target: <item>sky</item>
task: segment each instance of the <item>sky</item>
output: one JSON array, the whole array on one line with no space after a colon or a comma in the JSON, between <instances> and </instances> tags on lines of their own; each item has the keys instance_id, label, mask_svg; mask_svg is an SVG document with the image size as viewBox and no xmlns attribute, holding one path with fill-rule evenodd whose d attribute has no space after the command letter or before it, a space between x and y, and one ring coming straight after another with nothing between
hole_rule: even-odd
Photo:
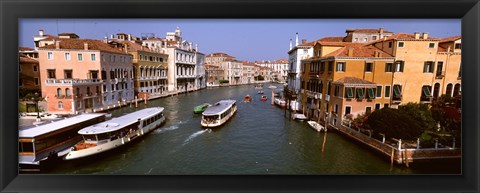
<instances>
[{"instance_id":1,"label":"sky","mask_svg":"<svg viewBox=\"0 0 480 193\"><path fill-rule=\"evenodd\" d=\"M177 26L181 29L183 39L198 45L198 51L207 54L217 52L222 52L234 56L237 60L248 61L287 59L290 41L295 42L295 32L299 33L299 43L303 39L310 41L329 36L346 36L345 30L353 28L380 28L397 33L427 32L432 37L443 38L452 36L461 35L461 19L456 19L20 19L19 24L19 46L33 48L33 37L38 34L38 29L43 29L45 34L56 35L60 33L71 32L76 33L80 38L99 39L121 32L131 34L140 38L143 33L152 33L159 37L164 38L167 32L174 32Z\"/></svg>"}]
</instances>

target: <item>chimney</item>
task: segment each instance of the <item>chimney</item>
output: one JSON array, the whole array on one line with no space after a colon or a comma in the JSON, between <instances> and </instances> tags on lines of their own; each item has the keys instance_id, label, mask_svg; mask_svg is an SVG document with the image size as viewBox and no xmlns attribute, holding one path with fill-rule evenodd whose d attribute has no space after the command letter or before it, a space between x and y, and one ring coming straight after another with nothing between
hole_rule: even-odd
<instances>
[{"instance_id":1,"label":"chimney","mask_svg":"<svg viewBox=\"0 0 480 193\"><path fill-rule=\"evenodd\" d=\"M420 37L420 33L419 32L415 32L414 34L414 38L417 39L421 38Z\"/></svg>"},{"instance_id":2,"label":"chimney","mask_svg":"<svg viewBox=\"0 0 480 193\"><path fill-rule=\"evenodd\" d=\"M292 39L290 39L290 43L289 50L292 50Z\"/></svg>"},{"instance_id":3,"label":"chimney","mask_svg":"<svg viewBox=\"0 0 480 193\"><path fill-rule=\"evenodd\" d=\"M379 29L379 33L382 34L384 33L384 28L383 27Z\"/></svg>"},{"instance_id":4,"label":"chimney","mask_svg":"<svg viewBox=\"0 0 480 193\"><path fill-rule=\"evenodd\" d=\"M306 39L302 39L302 44L308 43L307 42L307 40Z\"/></svg>"},{"instance_id":5,"label":"chimney","mask_svg":"<svg viewBox=\"0 0 480 193\"><path fill-rule=\"evenodd\" d=\"M104 38L104 43L108 43L108 36L106 34Z\"/></svg>"},{"instance_id":6,"label":"chimney","mask_svg":"<svg viewBox=\"0 0 480 193\"><path fill-rule=\"evenodd\" d=\"M88 50L88 43L86 42L84 42L84 50Z\"/></svg>"},{"instance_id":7,"label":"chimney","mask_svg":"<svg viewBox=\"0 0 480 193\"><path fill-rule=\"evenodd\" d=\"M39 32L38 32L40 37L43 37L44 33L44 30L42 29L40 29Z\"/></svg>"},{"instance_id":8,"label":"chimney","mask_svg":"<svg viewBox=\"0 0 480 193\"><path fill-rule=\"evenodd\" d=\"M55 40L54 41L56 49L60 49L60 42Z\"/></svg>"},{"instance_id":9,"label":"chimney","mask_svg":"<svg viewBox=\"0 0 480 193\"><path fill-rule=\"evenodd\" d=\"M124 44L125 53L128 53L128 44ZM143 46L142 45L142 47L143 47Z\"/></svg>"},{"instance_id":10,"label":"chimney","mask_svg":"<svg viewBox=\"0 0 480 193\"><path fill-rule=\"evenodd\" d=\"M189 49L191 52L192 48L192 42L189 42Z\"/></svg>"},{"instance_id":11,"label":"chimney","mask_svg":"<svg viewBox=\"0 0 480 193\"><path fill-rule=\"evenodd\" d=\"M296 32L296 35L295 46L298 46L298 32Z\"/></svg>"},{"instance_id":12,"label":"chimney","mask_svg":"<svg viewBox=\"0 0 480 193\"><path fill-rule=\"evenodd\" d=\"M114 34L111 34L110 39L114 39Z\"/></svg>"},{"instance_id":13,"label":"chimney","mask_svg":"<svg viewBox=\"0 0 480 193\"><path fill-rule=\"evenodd\" d=\"M353 54L354 48L349 48L348 51L348 57L353 57Z\"/></svg>"},{"instance_id":14,"label":"chimney","mask_svg":"<svg viewBox=\"0 0 480 193\"><path fill-rule=\"evenodd\" d=\"M195 49L197 53L198 51L198 44L195 44Z\"/></svg>"},{"instance_id":15,"label":"chimney","mask_svg":"<svg viewBox=\"0 0 480 193\"><path fill-rule=\"evenodd\" d=\"M424 39L424 40L428 38L428 33L427 32L423 32L422 35L422 39Z\"/></svg>"},{"instance_id":16,"label":"chimney","mask_svg":"<svg viewBox=\"0 0 480 193\"><path fill-rule=\"evenodd\" d=\"M128 41L131 41L131 34L128 34Z\"/></svg>"},{"instance_id":17,"label":"chimney","mask_svg":"<svg viewBox=\"0 0 480 193\"><path fill-rule=\"evenodd\" d=\"M451 46L448 46L447 51L447 52L451 52Z\"/></svg>"}]
</instances>

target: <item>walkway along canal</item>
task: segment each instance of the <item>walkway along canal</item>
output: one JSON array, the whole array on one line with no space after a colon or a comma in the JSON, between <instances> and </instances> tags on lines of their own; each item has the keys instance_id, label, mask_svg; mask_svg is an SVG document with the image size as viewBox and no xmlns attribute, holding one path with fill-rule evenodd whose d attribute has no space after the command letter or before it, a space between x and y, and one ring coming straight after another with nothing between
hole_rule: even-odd
<instances>
[{"instance_id":1,"label":"walkway along canal","mask_svg":"<svg viewBox=\"0 0 480 193\"><path fill-rule=\"evenodd\" d=\"M143 108L160 106L165 108L164 114L166 118L165 124L138 141L127 146L100 155L94 159L85 159L80 162L72 161L62 161L54 166L39 173L75 174L134 174L147 175L184 174L408 174L441 173L460 173L460 165L458 160L452 160L436 162L416 162L408 167L401 165L396 165L392 168L390 164L390 159L336 132L320 133L310 128L307 123L290 120L285 113L285 110L260 100L261 95L256 92L253 85L212 88L151 100L146 103L138 103L138 107L128 105L123 107L110 110L112 117L117 117ZM213 103L222 99L232 99L237 100L238 111L226 124L218 128L210 129L205 129L200 126L201 115L193 114L193 107L206 102ZM248 94L253 98L251 103L243 103L243 97ZM264 85L264 91L269 92L268 85Z\"/></svg>"}]
</instances>

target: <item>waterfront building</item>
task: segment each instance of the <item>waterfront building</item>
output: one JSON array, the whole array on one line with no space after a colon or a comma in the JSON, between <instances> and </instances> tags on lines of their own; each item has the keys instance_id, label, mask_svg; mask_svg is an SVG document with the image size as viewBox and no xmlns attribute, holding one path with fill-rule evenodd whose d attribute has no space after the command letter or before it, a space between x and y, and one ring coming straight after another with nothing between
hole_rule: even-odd
<instances>
[{"instance_id":1,"label":"waterfront building","mask_svg":"<svg viewBox=\"0 0 480 193\"><path fill-rule=\"evenodd\" d=\"M219 81L224 79L224 70L220 65L210 64L206 64L205 67L207 82L207 86L219 86L220 82Z\"/></svg>"},{"instance_id":2,"label":"waterfront building","mask_svg":"<svg viewBox=\"0 0 480 193\"><path fill-rule=\"evenodd\" d=\"M291 100L290 108L294 110L298 110L302 108L296 100L300 90L300 74L301 60L309 58L313 56L313 46L315 42L307 42L306 39L302 39L302 43L300 45L298 42L298 33L296 33L294 46L292 46L292 41L290 38L290 48L288 52L289 57L288 60L288 73L287 80L288 86L286 90L285 88L285 93L288 99Z\"/></svg>"},{"instance_id":3,"label":"waterfront building","mask_svg":"<svg viewBox=\"0 0 480 193\"><path fill-rule=\"evenodd\" d=\"M41 85L42 95L47 102L47 111L58 114L75 114L81 112L90 112L97 108L108 108L108 106L115 105L134 99L132 60L132 56L125 50L118 48L113 48L101 40L81 39L63 39L52 44L38 48L41 80L43 81Z\"/></svg>"},{"instance_id":4,"label":"waterfront building","mask_svg":"<svg viewBox=\"0 0 480 193\"><path fill-rule=\"evenodd\" d=\"M275 81L282 82L286 82L288 73L288 60L286 59L278 59L280 60L268 61L255 61L255 64L262 67L267 67L271 69L272 69L272 79Z\"/></svg>"},{"instance_id":5,"label":"waterfront building","mask_svg":"<svg viewBox=\"0 0 480 193\"><path fill-rule=\"evenodd\" d=\"M41 81L39 71L38 52L32 48L28 48L20 47L19 50L19 90L25 92L20 92L21 96L19 97L23 97L22 94L26 94L26 92L40 92L41 85Z\"/></svg>"},{"instance_id":6,"label":"waterfront building","mask_svg":"<svg viewBox=\"0 0 480 193\"><path fill-rule=\"evenodd\" d=\"M206 55L205 59L205 63L208 64L221 64L222 62L235 60L235 57L227 54L225 53L212 53L207 55Z\"/></svg>"},{"instance_id":7,"label":"waterfront building","mask_svg":"<svg viewBox=\"0 0 480 193\"><path fill-rule=\"evenodd\" d=\"M221 65L224 70L225 70L224 75L224 80L228 80L230 85L237 85L242 84L243 64L243 62L236 60L232 60L230 61L225 61L221 62Z\"/></svg>"},{"instance_id":8,"label":"waterfront building","mask_svg":"<svg viewBox=\"0 0 480 193\"><path fill-rule=\"evenodd\" d=\"M461 93L461 36L456 36L442 39L429 37L427 33L415 33L413 34L395 34L373 42L367 43L335 42L317 41L314 46L315 56L302 61L301 96L301 101L304 106L303 110L308 117L320 120L326 119L332 124L338 124L347 117L352 118L358 115L376 110L385 107L396 108L400 105L411 102L418 103L429 103L440 95L445 94L458 97Z\"/></svg>"},{"instance_id":9,"label":"waterfront building","mask_svg":"<svg viewBox=\"0 0 480 193\"><path fill-rule=\"evenodd\" d=\"M47 34L45 34L43 29L41 29L38 31L38 35L34 36L34 49L37 50L38 50L39 47L43 47L43 46L55 44L56 41L61 41L61 39L59 37Z\"/></svg>"},{"instance_id":10,"label":"waterfront building","mask_svg":"<svg viewBox=\"0 0 480 193\"><path fill-rule=\"evenodd\" d=\"M252 63L246 62L243 63L242 80L242 84L250 84L255 83L255 67L256 65Z\"/></svg>"},{"instance_id":11,"label":"waterfront building","mask_svg":"<svg viewBox=\"0 0 480 193\"><path fill-rule=\"evenodd\" d=\"M138 96L140 98L149 98L153 96L157 96L163 94L167 91L168 85L167 73L168 71L168 55L156 52L154 52L148 48L139 44L127 40L119 42L133 57L133 72L134 82L135 96Z\"/></svg>"}]
</instances>

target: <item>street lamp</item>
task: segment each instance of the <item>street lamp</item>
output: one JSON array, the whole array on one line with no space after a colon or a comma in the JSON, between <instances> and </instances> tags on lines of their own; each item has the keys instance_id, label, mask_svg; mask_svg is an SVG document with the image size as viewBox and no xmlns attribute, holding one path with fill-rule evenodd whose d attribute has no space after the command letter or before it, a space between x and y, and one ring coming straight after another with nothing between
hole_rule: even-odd
<instances>
[{"instance_id":1,"label":"street lamp","mask_svg":"<svg viewBox=\"0 0 480 193\"><path fill-rule=\"evenodd\" d=\"M37 121L40 121L39 110L38 106L39 96L38 92L36 92L34 93L35 97L32 97L32 99L36 104L37 119Z\"/></svg>"}]
</instances>

